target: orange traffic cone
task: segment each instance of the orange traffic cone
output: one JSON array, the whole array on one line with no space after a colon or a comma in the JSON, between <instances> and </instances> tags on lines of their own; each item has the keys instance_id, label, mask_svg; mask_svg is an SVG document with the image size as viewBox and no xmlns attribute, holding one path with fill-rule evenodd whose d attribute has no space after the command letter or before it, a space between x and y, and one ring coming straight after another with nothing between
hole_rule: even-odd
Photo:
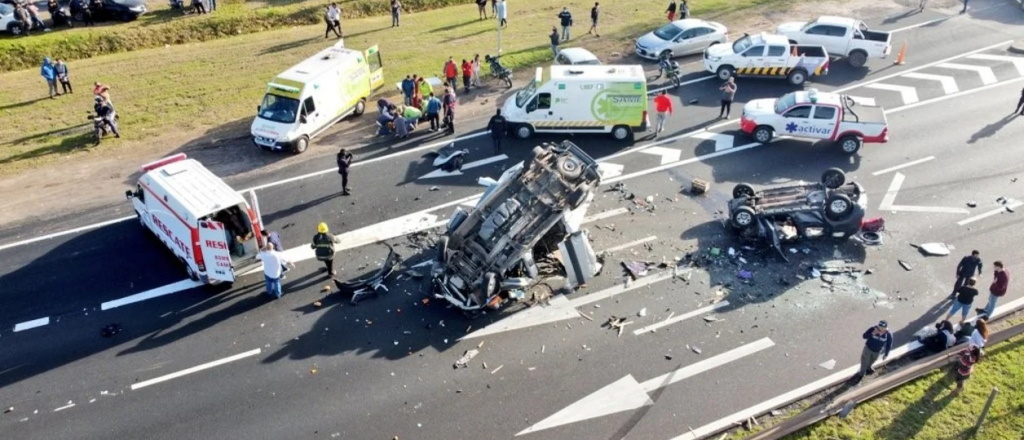
<instances>
[{"instance_id":1,"label":"orange traffic cone","mask_svg":"<svg viewBox=\"0 0 1024 440\"><path fill-rule=\"evenodd\" d=\"M905 61L905 57L907 46L906 41L904 41L900 51L897 58L894 62L895 65L903 65Z\"/></svg>"}]
</instances>

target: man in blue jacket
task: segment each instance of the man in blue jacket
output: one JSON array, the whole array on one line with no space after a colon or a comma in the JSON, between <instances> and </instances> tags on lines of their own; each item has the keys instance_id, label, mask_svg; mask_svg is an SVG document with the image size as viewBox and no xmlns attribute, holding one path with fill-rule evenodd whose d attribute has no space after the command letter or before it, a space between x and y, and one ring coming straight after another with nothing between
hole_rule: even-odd
<instances>
[{"instance_id":1,"label":"man in blue jacket","mask_svg":"<svg viewBox=\"0 0 1024 440\"><path fill-rule=\"evenodd\" d=\"M405 105L412 105L412 100L415 89L415 85L413 81L408 74L401 83L401 87L404 95L404 99Z\"/></svg>"},{"instance_id":2,"label":"man in blue jacket","mask_svg":"<svg viewBox=\"0 0 1024 440\"><path fill-rule=\"evenodd\" d=\"M883 319L877 325L866 330L862 336L865 341L865 345L862 351L860 362L861 363L858 375L853 378L858 382L865 376L874 373L872 366L880 356L884 361L889 354L892 346L893 340L891 333L887 329L887 322Z\"/></svg>"},{"instance_id":3,"label":"man in blue jacket","mask_svg":"<svg viewBox=\"0 0 1024 440\"><path fill-rule=\"evenodd\" d=\"M442 102L435 96L431 94L426 104L426 112L427 118L430 122L430 127L429 131L433 132L438 130L441 126L439 113L440 114L442 106Z\"/></svg>"},{"instance_id":4,"label":"man in blue jacket","mask_svg":"<svg viewBox=\"0 0 1024 440\"><path fill-rule=\"evenodd\" d=\"M567 7L563 7L562 11L558 15L562 29L562 41L569 41L570 37L570 29L573 23L572 16Z\"/></svg>"},{"instance_id":5,"label":"man in blue jacket","mask_svg":"<svg viewBox=\"0 0 1024 440\"><path fill-rule=\"evenodd\" d=\"M56 80L57 76L55 67L51 62L50 58L46 57L43 61L41 68L41 75L47 82L49 89L49 97L54 100L55 95L59 95Z\"/></svg>"}]
</instances>

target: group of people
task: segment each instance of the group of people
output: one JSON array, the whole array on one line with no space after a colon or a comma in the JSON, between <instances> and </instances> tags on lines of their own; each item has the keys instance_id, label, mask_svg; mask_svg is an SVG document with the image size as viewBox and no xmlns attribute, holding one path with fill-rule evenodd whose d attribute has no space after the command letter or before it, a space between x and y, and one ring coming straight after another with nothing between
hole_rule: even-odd
<instances>
[{"instance_id":1,"label":"group of people","mask_svg":"<svg viewBox=\"0 0 1024 440\"><path fill-rule=\"evenodd\" d=\"M217 10L217 0L191 0L189 9L185 7L184 0L172 0L172 7L180 10L185 14L191 13L198 14L205 14Z\"/></svg>"},{"instance_id":2,"label":"group of people","mask_svg":"<svg viewBox=\"0 0 1024 440\"><path fill-rule=\"evenodd\" d=\"M678 4L675 0L670 0L668 7L665 12L666 12L668 21L671 22L675 21L677 18L677 10L678 12L678 19L686 19L689 17L690 13L689 7L686 0L684 0Z\"/></svg>"},{"instance_id":3,"label":"group of people","mask_svg":"<svg viewBox=\"0 0 1024 440\"><path fill-rule=\"evenodd\" d=\"M55 63L47 56L43 61L41 67L41 75L47 83L49 92L49 98L53 99L63 94L70 94L74 92L70 80L68 65L61 59L57 59ZM62 93L57 86L58 82L61 84Z\"/></svg>"},{"instance_id":4,"label":"group of people","mask_svg":"<svg viewBox=\"0 0 1024 440\"><path fill-rule=\"evenodd\" d=\"M464 91L468 93L472 87L481 87L480 74L482 69L480 55L476 54L472 60L462 59L461 64L457 65L453 57L450 56L442 69L443 76L446 80L445 86L458 87L458 80L461 72L461 75ZM403 84L403 93L406 90Z\"/></svg>"},{"instance_id":5,"label":"group of people","mask_svg":"<svg viewBox=\"0 0 1024 440\"><path fill-rule=\"evenodd\" d=\"M553 26L552 31L549 37L552 51L554 56L557 56L559 52L559 47L562 42L568 42L571 38L571 29L574 23L572 15L566 6L557 15L561 29L560 34L558 27ZM597 29L600 12L599 5L596 1L590 12L591 26L588 31L588 35L592 34L599 38L600 36Z\"/></svg>"},{"instance_id":6,"label":"group of people","mask_svg":"<svg viewBox=\"0 0 1024 440\"><path fill-rule=\"evenodd\" d=\"M45 32L49 32L51 28L48 28L40 17L38 8L34 4L27 0L4 0L2 1L14 7L14 16L17 21L21 23L21 27L25 35L28 35L32 29L37 28ZM51 17L54 13L54 9L50 9ZM54 0L49 0L53 3L56 4Z\"/></svg>"},{"instance_id":7,"label":"group of people","mask_svg":"<svg viewBox=\"0 0 1024 440\"><path fill-rule=\"evenodd\" d=\"M499 26L504 27L507 25L507 8L504 0L490 0L491 8L491 16L488 18L487 8L488 0L475 0L475 2L478 7L479 20L484 20L490 18L499 19Z\"/></svg>"},{"instance_id":8,"label":"group of people","mask_svg":"<svg viewBox=\"0 0 1024 440\"><path fill-rule=\"evenodd\" d=\"M43 61L39 72L48 85L49 98L53 99L64 94L73 94L73 89L70 79L69 67L62 59L58 59L54 62L47 56ZM116 137L120 137L117 125L117 115L110 97L110 88L100 82L96 82L93 89L95 118L104 135L109 132L113 133Z\"/></svg>"}]
</instances>

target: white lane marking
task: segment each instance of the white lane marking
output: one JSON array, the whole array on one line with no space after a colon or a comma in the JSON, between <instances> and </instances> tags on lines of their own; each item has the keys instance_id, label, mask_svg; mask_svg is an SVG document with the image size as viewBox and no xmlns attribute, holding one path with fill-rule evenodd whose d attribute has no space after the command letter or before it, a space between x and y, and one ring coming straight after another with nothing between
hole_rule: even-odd
<instances>
[{"instance_id":1,"label":"white lane marking","mask_svg":"<svg viewBox=\"0 0 1024 440\"><path fill-rule=\"evenodd\" d=\"M652 405L654 401L649 397L649 393L769 348L776 344L768 338L764 338L729 351L681 368L638 384L632 375L628 375L573 403L552 415L516 434L518 436L595 418Z\"/></svg>"},{"instance_id":2,"label":"white lane marking","mask_svg":"<svg viewBox=\"0 0 1024 440\"><path fill-rule=\"evenodd\" d=\"M896 195L907 177L901 173L897 172L894 176L893 180L878 209L882 211L927 212L936 213L963 214L969 214L968 210L961 208L940 207L926 206L894 205Z\"/></svg>"},{"instance_id":3,"label":"white lane marking","mask_svg":"<svg viewBox=\"0 0 1024 440\"><path fill-rule=\"evenodd\" d=\"M629 212L628 208L617 208L611 210L605 211L589 216L585 217L583 221L585 223L602 220L608 218L619 215Z\"/></svg>"},{"instance_id":4,"label":"white lane marking","mask_svg":"<svg viewBox=\"0 0 1024 440\"><path fill-rule=\"evenodd\" d=\"M919 98L915 87L886 84L880 83L866 85L867 88L882 90L893 91L900 93L902 100L904 104L912 104L918 102Z\"/></svg>"},{"instance_id":5,"label":"white lane marking","mask_svg":"<svg viewBox=\"0 0 1024 440\"><path fill-rule=\"evenodd\" d=\"M51 322L49 317L44 317L36 319L19 323L14 326L14 332L18 332L35 328L47 325Z\"/></svg>"},{"instance_id":6,"label":"white lane marking","mask_svg":"<svg viewBox=\"0 0 1024 440\"><path fill-rule=\"evenodd\" d=\"M853 99L855 103L865 106L876 106L876 99L869 97L862 97L847 95L849 98Z\"/></svg>"},{"instance_id":7,"label":"white lane marking","mask_svg":"<svg viewBox=\"0 0 1024 440\"><path fill-rule=\"evenodd\" d=\"M1002 42L949 57L939 61L933 62L864 82L837 89L831 93L841 93L908 73L924 69L939 64L965 57L1012 43L1015 40L1007 40ZM136 216L129 216L120 218L47 235L1 246L0 251L7 249L61 236L85 231L133 219ZM636 147L602 158L604 160L638 151L650 146L653 146L692 136L698 133L719 128L738 122L740 119L733 119L709 126L697 131L658 141L644 146ZM427 145L377 158L356 162L351 166L361 166L361 164L371 163L429 148L435 148L454 140L450 140ZM328 173L336 172L336 167L325 170L266 184L240 191L244 193L252 189L262 189ZM485 131L453 139L457 141L470 139L490 133ZM683 84L708 80L714 78L714 75L689 81ZM946 95L950 97L955 95Z\"/></svg>"},{"instance_id":8,"label":"white lane marking","mask_svg":"<svg viewBox=\"0 0 1024 440\"><path fill-rule=\"evenodd\" d=\"M77 404L71 403L67 404L67 405L60 407L54 409L54 412L57 412L74 407Z\"/></svg>"},{"instance_id":9,"label":"white lane marking","mask_svg":"<svg viewBox=\"0 0 1024 440\"><path fill-rule=\"evenodd\" d=\"M893 109L885 112L887 114L895 113L912 109L920 106L943 101L964 96L1002 86L1022 81L1024 77L1018 77L1013 79L1007 80L1001 82L967 90L961 92L927 100Z\"/></svg>"},{"instance_id":10,"label":"white lane marking","mask_svg":"<svg viewBox=\"0 0 1024 440\"><path fill-rule=\"evenodd\" d=\"M877 176L916 165L930 161L935 159L935 156L930 156L924 158L894 166L892 167L877 171L872 174L873 176Z\"/></svg>"},{"instance_id":11,"label":"white lane marking","mask_svg":"<svg viewBox=\"0 0 1024 440\"><path fill-rule=\"evenodd\" d=\"M975 59L1007 62L1012 63L1016 68L1020 75L1024 76L1024 58L1020 57L1002 55L980 54L977 54L968 56L969 59Z\"/></svg>"},{"instance_id":12,"label":"white lane marking","mask_svg":"<svg viewBox=\"0 0 1024 440\"><path fill-rule=\"evenodd\" d=\"M102 303L101 310L107 310L138 302L163 296L185 290L201 286L202 282L186 279L177 282L118 299Z\"/></svg>"},{"instance_id":13,"label":"white lane marking","mask_svg":"<svg viewBox=\"0 0 1024 440\"><path fill-rule=\"evenodd\" d=\"M887 31L891 34L893 34L933 24L945 21L954 17L944 17L923 22L895 29L896 30Z\"/></svg>"},{"instance_id":14,"label":"white lane marking","mask_svg":"<svg viewBox=\"0 0 1024 440\"><path fill-rule=\"evenodd\" d=\"M919 73L911 72L902 76L905 78L920 79L940 82L943 88L945 94L957 93L959 90L954 77L950 76Z\"/></svg>"},{"instance_id":15,"label":"white lane marking","mask_svg":"<svg viewBox=\"0 0 1024 440\"><path fill-rule=\"evenodd\" d=\"M1014 209L1024 206L1024 202L1016 200L1010 199L1006 205L1000 207L984 213L957 222L957 225L961 226L980 220L1000 214L1006 212L1006 207Z\"/></svg>"},{"instance_id":16,"label":"white lane marking","mask_svg":"<svg viewBox=\"0 0 1024 440\"><path fill-rule=\"evenodd\" d=\"M624 169L624 165L607 162L598 162L598 171L602 179L606 179L614 177L621 175Z\"/></svg>"},{"instance_id":17,"label":"white lane marking","mask_svg":"<svg viewBox=\"0 0 1024 440\"><path fill-rule=\"evenodd\" d=\"M243 353L238 354L222 359L210 362L166 375L140 382L131 385L131 390L136 390L159 383L177 378L200 371L212 368L251 356L257 355L261 353L261 349L257 348Z\"/></svg>"},{"instance_id":18,"label":"white lane marking","mask_svg":"<svg viewBox=\"0 0 1024 440\"><path fill-rule=\"evenodd\" d=\"M552 298L550 306L539 306L520 311L510 316L460 338L462 340L472 339L531 327L564 320L579 318L577 308L595 302L603 300L643 287L673 278L674 274L670 270L645 277L629 284L618 284L604 290L566 301L563 295Z\"/></svg>"},{"instance_id":19,"label":"white lane marking","mask_svg":"<svg viewBox=\"0 0 1024 440\"><path fill-rule=\"evenodd\" d=\"M680 83L680 86L683 86L700 82L705 81L712 79L716 77L715 75L711 75L703 77L686 81ZM669 85L653 89L649 89L647 93L652 94L675 87L674 85Z\"/></svg>"},{"instance_id":20,"label":"white lane marking","mask_svg":"<svg viewBox=\"0 0 1024 440\"><path fill-rule=\"evenodd\" d=\"M620 176L611 179L603 180L602 183L611 183L623 180L630 179L665 170L693 163L700 162L726 155L740 152L763 145L755 142L731 149L725 150L675 162ZM772 141L778 140L789 139L789 137L779 137Z\"/></svg>"},{"instance_id":21,"label":"white lane marking","mask_svg":"<svg viewBox=\"0 0 1024 440\"><path fill-rule=\"evenodd\" d=\"M651 147L640 151L641 153L658 156L660 157L660 163L664 164L677 161L680 159L682 153L680 150L662 147Z\"/></svg>"},{"instance_id":22,"label":"white lane marking","mask_svg":"<svg viewBox=\"0 0 1024 440\"><path fill-rule=\"evenodd\" d=\"M462 168L463 170L470 169L496 162L508 159L508 156L501 154L503 155L494 156L471 162L465 163ZM438 169L419 178L420 179L427 179L432 178L454 176L464 174L459 170L450 172Z\"/></svg>"},{"instance_id":23,"label":"white lane marking","mask_svg":"<svg viewBox=\"0 0 1024 440\"><path fill-rule=\"evenodd\" d=\"M859 371L859 365L854 365L830 375L787 392L737 412L673 438L672 440L695 440L706 437L732 427L737 423L760 415L831 387L849 379ZM889 358L892 362L921 347L920 343L915 341L891 350ZM993 318L999 317L1024 306L1024 298L1020 298L996 308ZM885 362L880 359L873 365L876 367L880 366ZM976 317L969 321L975 321Z\"/></svg>"},{"instance_id":24,"label":"white lane marking","mask_svg":"<svg viewBox=\"0 0 1024 440\"><path fill-rule=\"evenodd\" d=\"M659 329L685 320L696 316L705 314L720 309L729 305L730 303L726 300L718 303L695 310L679 316L676 316L670 319L663 320L657 323L635 330L633 335L639 335L650 332L653 332Z\"/></svg>"},{"instance_id":25,"label":"white lane marking","mask_svg":"<svg viewBox=\"0 0 1024 440\"><path fill-rule=\"evenodd\" d=\"M695 135L695 138L706 140L713 140L715 143L715 151L717 152L730 149L734 147L735 136L709 132L703 132Z\"/></svg>"},{"instance_id":26,"label":"white lane marking","mask_svg":"<svg viewBox=\"0 0 1024 440\"><path fill-rule=\"evenodd\" d=\"M645 243L656 240L658 238L655 236L649 236L644 238L613 247L605 249L599 252L598 254L615 252L621 250L629 248Z\"/></svg>"},{"instance_id":27,"label":"white lane marking","mask_svg":"<svg viewBox=\"0 0 1024 440\"><path fill-rule=\"evenodd\" d=\"M994 84L998 81L991 67L983 66L971 65L952 63L943 63L936 66L940 68L967 71L972 71L977 73L980 77L984 85Z\"/></svg>"}]
</instances>

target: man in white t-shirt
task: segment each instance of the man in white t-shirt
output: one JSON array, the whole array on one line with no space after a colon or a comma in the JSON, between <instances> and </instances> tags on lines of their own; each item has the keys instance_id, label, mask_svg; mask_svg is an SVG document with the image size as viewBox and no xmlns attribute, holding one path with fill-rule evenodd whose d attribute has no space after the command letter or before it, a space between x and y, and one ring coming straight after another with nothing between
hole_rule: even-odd
<instances>
[{"instance_id":1,"label":"man in white t-shirt","mask_svg":"<svg viewBox=\"0 0 1024 440\"><path fill-rule=\"evenodd\" d=\"M340 10L336 3L332 3L327 8L325 15L325 19L327 27L325 33L325 39L329 37L329 33L333 31L338 38L342 38L340 20L341 11Z\"/></svg>"},{"instance_id":2,"label":"man in white t-shirt","mask_svg":"<svg viewBox=\"0 0 1024 440\"><path fill-rule=\"evenodd\" d=\"M257 256L263 263L267 294L278 300L282 295L281 279L283 274L283 266L296 267L282 253L275 251L273 245L268 243L261 252Z\"/></svg>"}]
</instances>

